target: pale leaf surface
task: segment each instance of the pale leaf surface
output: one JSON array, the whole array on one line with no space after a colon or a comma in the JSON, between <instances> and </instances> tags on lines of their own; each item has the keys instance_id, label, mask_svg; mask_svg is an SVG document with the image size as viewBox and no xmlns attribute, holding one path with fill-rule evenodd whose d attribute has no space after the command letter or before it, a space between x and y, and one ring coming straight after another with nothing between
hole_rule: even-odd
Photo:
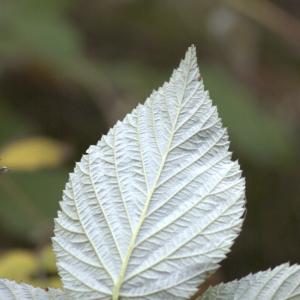
<instances>
[{"instance_id":1,"label":"pale leaf surface","mask_svg":"<svg viewBox=\"0 0 300 300\"><path fill-rule=\"evenodd\" d=\"M300 300L300 265L295 265L289 266L289 264L283 264L273 269L248 275L242 279L223 284L220 284L207 290L203 296L198 299L201 300Z\"/></svg>"},{"instance_id":2,"label":"pale leaf surface","mask_svg":"<svg viewBox=\"0 0 300 300\"><path fill-rule=\"evenodd\" d=\"M222 124L207 92L204 88L197 64L195 47L191 46L176 71L172 74L171 79L149 97L144 105L140 105L112 128L99 142L96 146L91 146L71 175L65 189L60 211L55 226L55 236L53 240L60 274L65 288L76 299L185 299L194 293L198 285L206 279L208 275L218 267L218 263L225 257L240 230L244 211L244 183L238 163L231 160L227 133Z\"/></svg>"},{"instance_id":3,"label":"pale leaf surface","mask_svg":"<svg viewBox=\"0 0 300 300\"><path fill-rule=\"evenodd\" d=\"M70 300L61 290L53 289L49 289L49 291L45 291L44 289L38 288L25 284L17 284L16 282L7 280L3 278L0 282L0 300Z\"/></svg>"}]
</instances>

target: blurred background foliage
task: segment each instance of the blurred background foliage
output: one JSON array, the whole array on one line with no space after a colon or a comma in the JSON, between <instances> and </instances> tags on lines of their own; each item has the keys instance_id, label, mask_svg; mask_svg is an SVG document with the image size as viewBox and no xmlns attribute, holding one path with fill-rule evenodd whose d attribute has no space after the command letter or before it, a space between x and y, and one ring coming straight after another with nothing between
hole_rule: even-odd
<instances>
[{"instance_id":1,"label":"blurred background foliage","mask_svg":"<svg viewBox=\"0 0 300 300\"><path fill-rule=\"evenodd\" d=\"M55 259L54 255L50 246L47 246L34 253L32 251L16 249L8 252L2 255L0 259L0 277L5 278L19 282L26 282L38 287L46 288L50 286L58 288L62 286L57 276L56 266Z\"/></svg>"},{"instance_id":2,"label":"blurred background foliage","mask_svg":"<svg viewBox=\"0 0 300 300\"><path fill-rule=\"evenodd\" d=\"M53 222L68 174L87 147L95 142L116 122L166 80L190 44L196 45L203 78L230 134L234 155L238 157L247 180L247 216L242 233L218 275L218 280L226 280L288 261L300 263L300 138L300 3L296 0L237 0L169 1L121 0L109 1L57 0L0 0L0 165L8 166L9 172L0 174L0 276L44 286L58 286L53 255L49 246L53 228Z\"/></svg>"}]
</instances>

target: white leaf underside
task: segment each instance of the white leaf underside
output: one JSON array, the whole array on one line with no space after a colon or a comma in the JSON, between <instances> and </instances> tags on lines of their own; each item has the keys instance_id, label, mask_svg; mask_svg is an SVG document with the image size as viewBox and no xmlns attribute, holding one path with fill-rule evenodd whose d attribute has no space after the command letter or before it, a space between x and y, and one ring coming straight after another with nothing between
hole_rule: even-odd
<instances>
[{"instance_id":1,"label":"white leaf underside","mask_svg":"<svg viewBox=\"0 0 300 300\"><path fill-rule=\"evenodd\" d=\"M187 52L178 69L174 71L169 82L153 93L146 101L144 105L140 105L112 128L95 146L91 146L71 174L65 189L60 211L55 222L55 236L53 240L59 271L65 288L74 299L185 299L195 292L196 288L218 265L225 256L240 230L244 211L244 180L237 162L232 162L227 133L221 123L216 110L204 88L198 69L195 49L192 45Z\"/></svg>"},{"instance_id":2,"label":"white leaf underside","mask_svg":"<svg viewBox=\"0 0 300 300\"><path fill-rule=\"evenodd\" d=\"M240 280L218 285L207 290L203 296L198 299L200 300L300 300L300 265L295 265L289 266L289 264L283 264L271 270L248 275Z\"/></svg>"},{"instance_id":3,"label":"white leaf underside","mask_svg":"<svg viewBox=\"0 0 300 300\"><path fill-rule=\"evenodd\" d=\"M55 289L49 289L49 291L46 291L40 288L35 288L29 285L25 284L18 284L13 281L8 280L4 279L0 281L0 300L65 300L69 299L62 291Z\"/></svg>"}]
</instances>

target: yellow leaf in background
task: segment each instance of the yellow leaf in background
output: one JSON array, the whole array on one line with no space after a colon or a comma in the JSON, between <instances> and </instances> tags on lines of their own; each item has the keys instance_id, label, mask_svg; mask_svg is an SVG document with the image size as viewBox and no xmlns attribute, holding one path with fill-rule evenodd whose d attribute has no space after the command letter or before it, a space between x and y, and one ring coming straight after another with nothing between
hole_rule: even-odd
<instances>
[{"instance_id":1,"label":"yellow leaf in background","mask_svg":"<svg viewBox=\"0 0 300 300\"><path fill-rule=\"evenodd\" d=\"M33 254L28 251L22 250L15 250L8 252L0 257L0 278L5 278L17 281L18 282L29 282L30 280L31 274L36 273L39 268L38 264Z\"/></svg>"},{"instance_id":2,"label":"yellow leaf in background","mask_svg":"<svg viewBox=\"0 0 300 300\"><path fill-rule=\"evenodd\" d=\"M54 255L51 246L45 246L42 250L37 252L33 251L25 250L17 249L19 250L11 250L0 255L0 278L5 278L19 282L23 282L38 287L46 288L48 287L57 288L61 288L61 282L58 276L57 277L57 272Z\"/></svg>"},{"instance_id":3,"label":"yellow leaf in background","mask_svg":"<svg viewBox=\"0 0 300 300\"><path fill-rule=\"evenodd\" d=\"M58 166L62 162L66 155L66 151L67 149L65 145L59 142L49 138L41 137L33 137L19 140L18 140L10 144L0 151L1 164L6 165L8 169L15 170L30 171L45 168L49 168Z\"/></svg>"}]
</instances>

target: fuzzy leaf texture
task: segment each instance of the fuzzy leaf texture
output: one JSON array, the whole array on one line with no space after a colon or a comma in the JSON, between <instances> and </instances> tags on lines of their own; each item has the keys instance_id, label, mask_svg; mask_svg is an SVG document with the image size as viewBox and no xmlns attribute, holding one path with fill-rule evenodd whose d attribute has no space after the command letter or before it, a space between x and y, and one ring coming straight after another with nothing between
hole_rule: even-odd
<instances>
[{"instance_id":1,"label":"fuzzy leaf texture","mask_svg":"<svg viewBox=\"0 0 300 300\"><path fill-rule=\"evenodd\" d=\"M55 289L49 289L49 291L46 291L40 288L35 288L29 285L25 284L18 284L13 281L5 280L0 280L0 300L66 300L70 300L62 291Z\"/></svg>"},{"instance_id":2,"label":"fuzzy leaf texture","mask_svg":"<svg viewBox=\"0 0 300 300\"><path fill-rule=\"evenodd\" d=\"M300 300L300 265L295 265L289 266L289 264L283 264L273 269L248 275L240 280L236 280L225 284L220 284L207 290L203 296L198 299L201 300Z\"/></svg>"},{"instance_id":3,"label":"fuzzy leaf texture","mask_svg":"<svg viewBox=\"0 0 300 300\"><path fill-rule=\"evenodd\" d=\"M91 146L70 175L61 204L61 209L55 222L55 235L53 242L58 268L65 290L75 299L186 299L196 291L196 287L212 272L218 267L218 263L223 259L240 231L244 211L245 197L244 183L238 163L231 160L227 131L223 128L216 109L212 104L208 93L204 88L197 64L195 47L191 46L183 59L168 81L147 99L144 105L140 105L112 128L95 146Z\"/></svg>"}]
</instances>

